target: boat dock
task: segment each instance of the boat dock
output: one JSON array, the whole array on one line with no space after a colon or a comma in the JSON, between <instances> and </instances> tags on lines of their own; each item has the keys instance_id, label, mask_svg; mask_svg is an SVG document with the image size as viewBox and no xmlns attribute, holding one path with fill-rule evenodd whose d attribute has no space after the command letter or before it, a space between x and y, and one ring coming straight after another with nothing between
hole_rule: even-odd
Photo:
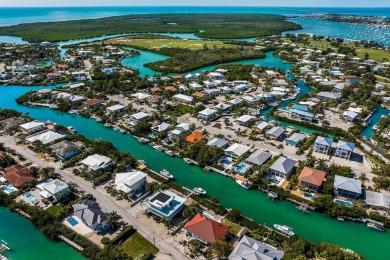
<instances>
[{"instance_id":1,"label":"boat dock","mask_svg":"<svg viewBox=\"0 0 390 260\"><path fill-rule=\"evenodd\" d=\"M27 219L31 219L31 216L22 210L18 208L15 208L15 211L21 215L27 218Z\"/></svg>"},{"instance_id":2,"label":"boat dock","mask_svg":"<svg viewBox=\"0 0 390 260\"><path fill-rule=\"evenodd\" d=\"M315 210L315 207L314 206L310 206L309 204L301 202L291 198L287 198L286 200L296 204L303 208L306 208L307 211L307 209L311 210Z\"/></svg>"},{"instance_id":3,"label":"boat dock","mask_svg":"<svg viewBox=\"0 0 390 260\"><path fill-rule=\"evenodd\" d=\"M81 252L85 249L84 248L78 245L72 241L65 237L61 235L58 235L59 239L60 239L69 245Z\"/></svg>"},{"instance_id":4,"label":"boat dock","mask_svg":"<svg viewBox=\"0 0 390 260\"><path fill-rule=\"evenodd\" d=\"M228 175L230 174L225 172L212 167L209 167L210 170L214 172L218 173L226 177L230 176Z\"/></svg>"}]
</instances>

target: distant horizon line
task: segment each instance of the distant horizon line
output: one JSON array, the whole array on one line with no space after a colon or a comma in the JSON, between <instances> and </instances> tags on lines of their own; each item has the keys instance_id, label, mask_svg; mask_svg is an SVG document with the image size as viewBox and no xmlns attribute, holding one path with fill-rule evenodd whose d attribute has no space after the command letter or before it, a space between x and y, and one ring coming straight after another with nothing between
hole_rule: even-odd
<instances>
[{"instance_id":1,"label":"distant horizon line","mask_svg":"<svg viewBox=\"0 0 390 260\"><path fill-rule=\"evenodd\" d=\"M353 6L355 7L347 6L343 7L339 6L329 7L331 6L279 6L257 5L243 5L239 6L231 5L178 5L155 5L157 6L151 5L102 5L92 6L83 5L79 6L10 6L0 7L0 9L15 8L79 8L102 7L233 7L239 7L246 8L244 7L252 8L250 7L282 8L324 8L347 9L371 9L390 8L390 6L377 6L373 7L359 6Z\"/></svg>"}]
</instances>

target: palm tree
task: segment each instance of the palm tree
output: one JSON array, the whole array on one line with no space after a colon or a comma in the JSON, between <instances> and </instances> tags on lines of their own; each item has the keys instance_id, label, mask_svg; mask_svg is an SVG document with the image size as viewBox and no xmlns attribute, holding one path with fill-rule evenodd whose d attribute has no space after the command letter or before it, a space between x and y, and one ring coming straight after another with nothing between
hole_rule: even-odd
<instances>
[{"instance_id":1,"label":"palm tree","mask_svg":"<svg viewBox=\"0 0 390 260\"><path fill-rule=\"evenodd\" d=\"M114 211L108 214L108 218L107 220L110 225L111 228L113 229L118 226L119 226L120 223L122 219L122 215L121 217L117 212Z\"/></svg>"}]
</instances>

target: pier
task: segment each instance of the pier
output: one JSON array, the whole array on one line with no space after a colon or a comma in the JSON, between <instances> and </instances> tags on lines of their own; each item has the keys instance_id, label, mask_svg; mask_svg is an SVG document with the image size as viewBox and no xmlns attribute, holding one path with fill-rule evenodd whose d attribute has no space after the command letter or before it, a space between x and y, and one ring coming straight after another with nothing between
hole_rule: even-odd
<instances>
[{"instance_id":1,"label":"pier","mask_svg":"<svg viewBox=\"0 0 390 260\"><path fill-rule=\"evenodd\" d=\"M301 202L291 198L287 198L286 200L296 204L303 208L303 207L307 209L312 210L313 210L314 212L315 208L314 206L311 206L306 203Z\"/></svg>"},{"instance_id":2,"label":"pier","mask_svg":"<svg viewBox=\"0 0 390 260\"><path fill-rule=\"evenodd\" d=\"M28 219L31 219L31 216L22 210L18 208L15 208L15 211L24 217Z\"/></svg>"},{"instance_id":3,"label":"pier","mask_svg":"<svg viewBox=\"0 0 390 260\"><path fill-rule=\"evenodd\" d=\"M58 238L74 248L81 252L85 249L84 248L78 245L72 241L65 237L61 235L58 235Z\"/></svg>"}]
</instances>

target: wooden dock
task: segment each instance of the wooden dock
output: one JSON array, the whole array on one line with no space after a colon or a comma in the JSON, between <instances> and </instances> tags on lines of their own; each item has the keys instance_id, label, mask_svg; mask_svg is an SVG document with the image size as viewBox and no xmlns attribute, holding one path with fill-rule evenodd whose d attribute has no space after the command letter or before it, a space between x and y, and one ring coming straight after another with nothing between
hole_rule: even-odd
<instances>
[{"instance_id":1,"label":"wooden dock","mask_svg":"<svg viewBox=\"0 0 390 260\"><path fill-rule=\"evenodd\" d=\"M78 245L72 241L65 237L61 235L58 235L59 239L60 239L77 250L81 252L85 249L84 248Z\"/></svg>"},{"instance_id":2,"label":"wooden dock","mask_svg":"<svg viewBox=\"0 0 390 260\"><path fill-rule=\"evenodd\" d=\"M18 208L15 208L15 211L21 215L27 218L27 219L31 219L31 216L22 210Z\"/></svg>"},{"instance_id":3,"label":"wooden dock","mask_svg":"<svg viewBox=\"0 0 390 260\"><path fill-rule=\"evenodd\" d=\"M287 198L286 200L296 204L300 206L303 206L308 209L313 210L316 208L313 206L311 206L305 203L297 201L297 200L291 198Z\"/></svg>"}]
</instances>

